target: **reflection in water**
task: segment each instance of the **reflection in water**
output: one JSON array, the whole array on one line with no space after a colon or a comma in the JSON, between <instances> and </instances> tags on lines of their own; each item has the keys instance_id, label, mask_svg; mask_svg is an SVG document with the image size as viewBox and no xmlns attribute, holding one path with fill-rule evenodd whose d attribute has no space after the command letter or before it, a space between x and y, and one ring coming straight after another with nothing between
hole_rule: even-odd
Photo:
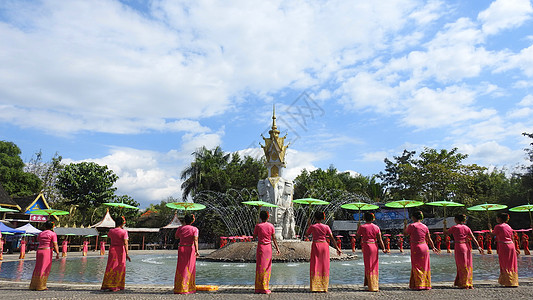
<instances>
[{"instance_id":1,"label":"reflection in water","mask_svg":"<svg viewBox=\"0 0 533 300\"><path fill-rule=\"evenodd\" d=\"M167 255L137 255L132 257L132 262L127 263L126 283L134 284L158 284L173 285L177 256ZM106 267L107 257L100 257L64 258L60 260L54 260L49 278L50 282L75 282L98 283L102 280ZM255 274L255 263L241 263L213 262L197 261L197 276L196 280L198 284L254 284ZM397 255L390 255L380 254L380 283L393 283L408 284L410 275L410 258L408 253ZM290 263L274 263L272 267L271 284L308 284L309 278L309 263L297 262ZM331 261L330 284L363 284L364 265L361 258L351 261ZM431 255L432 281L454 281L456 271L453 254L445 254L438 255ZM494 255L474 255L474 281L488 279L496 282L499 274L498 257ZM32 261L20 262L4 262L1 266L0 277L21 280L30 280L35 263ZM518 256L519 277L533 277L533 256Z\"/></svg>"}]
</instances>

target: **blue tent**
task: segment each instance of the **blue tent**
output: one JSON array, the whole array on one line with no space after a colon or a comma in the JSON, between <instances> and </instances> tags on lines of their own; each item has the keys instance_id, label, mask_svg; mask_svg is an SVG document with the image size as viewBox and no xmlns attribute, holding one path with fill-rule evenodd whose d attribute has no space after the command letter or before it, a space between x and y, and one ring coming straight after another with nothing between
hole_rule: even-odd
<instances>
[{"instance_id":1,"label":"blue tent","mask_svg":"<svg viewBox=\"0 0 533 300\"><path fill-rule=\"evenodd\" d=\"M18 230L7 226L1 222L0 223L0 232L4 232L17 233L25 233L25 231L23 230Z\"/></svg>"}]
</instances>

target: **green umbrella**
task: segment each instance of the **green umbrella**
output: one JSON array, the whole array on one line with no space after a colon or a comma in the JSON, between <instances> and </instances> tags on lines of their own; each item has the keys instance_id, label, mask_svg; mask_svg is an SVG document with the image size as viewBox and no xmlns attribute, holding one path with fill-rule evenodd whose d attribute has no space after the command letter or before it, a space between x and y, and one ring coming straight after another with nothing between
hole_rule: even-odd
<instances>
[{"instance_id":1,"label":"green umbrella","mask_svg":"<svg viewBox=\"0 0 533 300\"><path fill-rule=\"evenodd\" d=\"M426 205L439 206L443 207L444 211L444 219L446 219L446 207L460 207L465 205L463 204L451 201L447 201L443 200L445 201L440 201L430 202L426 203Z\"/></svg>"},{"instance_id":2,"label":"green umbrella","mask_svg":"<svg viewBox=\"0 0 533 300\"><path fill-rule=\"evenodd\" d=\"M30 214L43 215L49 215L47 216L56 215L54 216L61 215L66 215L70 213L67 211L52 209L40 209L38 210L33 210L29 212Z\"/></svg>"},{"instance_id":3,"label":"green umbrella","mask_svg":"<svg viewBox=\"0 0 533 300\"><path fill-rule=\"evenodd\" d=\"M301 204L316 205L327 205L330 203L328 202L323 200L312 198L303 198L299 199L296 199L291 202Z\"/></svg>"},{"instance_id":4,"label":"green umbrella","mask_svg":"<svg viewBox=\"0 0 533 300\"><path fill-rule=\"evenodd\" d=\"M14 233L8 232L1 232L3 236L4 235L14 235Z\"/></svg>"},{"instance_id":5,"label":"green umbrella","mask_svg":"<svg viewBox=\"0 0 533 300\"><path fill-rule=\"evenodd\" d=\"M247 205L258 206L258 218L260 213L261 207L278 207L277 205L267 202L260 200L256 201L248 201L240 202Z\"/></svg>"},{"instance_id":6,"label":"green umbrella","mask_svg":"<svg viewBox=\"0 0 533 300\"><path fill-rule=\"evenodd\" d=\"M249 205L263 207L278 207L277 205L267 202L259 200L260 201L248 201L240 202L247 205Z\"/></svg>"},{"instance_id":7,"label":"green umbrella","mask_svg":"<svg viewBox=\"0 0 533 300\"><path fill-rule=\"evenodd\" d=\"M467 210L474 211L485 211L487 212L487 216L489 227L491 227L489 212L490 211L499 210L507 208L507 205L497 204L492 204L484 203L486 204L482 204L474 206L467 208Z\"/></svg>"},{"instance_id":8,"label":"green umbrella","mask_svg":"<svg viewBox=\"0 0 533 300\"><path fill-rule=\"evenodd\" d=\"M291 202L299 204L305 204L309 205L308 208L308 212L307 214L309 219L312 217L310 216L311 210L311 205L327 205L330 203L328 202L323 200L312 198L303 198L299 199L296 199ZM302 240L304 237L305 236L302 236Z\"/></svg>"},{"instance_id":9,"label":"green umbrella","mask_svg":"<svg viewBox=\"0 0 533 300\"><path fill-rule=\"evenodd\" d=\"M372 210L379 209L379 206L362 202L355 202L353 203L349 203L341 205L341 209L342 208L350 210L358 210L358 218L359 218L358 222L360 223L360 211L363 210Z\"/></svg>"},{"instance_id":10,"label":"green umbrella","mask_svg":"<svg viewBox=\"0 0 533 300\"><path fill-rule=\"evenodd\" d=\"M101 238L107 238L109 236L107 235L102 235Z\"/></svg>"},{"instance_id":11,"label":"green umbrella","mask_svg":"<svg viewBox=\"0 0 533 300\"><path fill-rule=\"evenodd\" d=\"M532 205L528 203L527 205L523 205L511 208L509 211L514 212L528 212L529 214L531 227L533 228L533 219L532 217L533 205Z\"/></svg>"},{"instance_id":12,"label":"green umbrella","mask_svg":"<svg viewBox=\"0 0 533 300\"><path fill-rule=\"evenodd\" d=\"M403 200L392 201L385 204L386 207L395 208L403 208L404 212L404 216L405 220L407 219L406 210L406 208L417 207L423 205L424 203L420 201L412 200L407 200L403 199Z\"/></svg>"},{"instance_id":13,"label":"green umbrella","mask_svg":"<svg viewBox=\"0 0 533 300\"><path fill-rule=\"evenodd\" d=\"M138 210L140 208L127 204L126 204L122 202L111 202L109 203L103 203L104 205L118 207L122 209L123 208L133 209L137 209Z\"/></svg>"},{"instance_id":14,"label":"green umbrella","mask_svg":"<svg viewBox=\"0 0 533 300\"><path fill-rule=\"evenodd\" d=\"M191 210L201 210L206 208L206 206L202 204L197 203L183 202L175 202L173 203L167 203L166 206L173 209L184 210L186 211Z\"/></svg>"},{"instance_id":15,"label":"green umbrella","mask_svg":"<svg viewBox=\"0 0 533 300\"><path fill-rule=\"evenodd\" d=\"M0 212L17 212L17 210L11 209L0 207Z\"/></svg>"}]
</instances>

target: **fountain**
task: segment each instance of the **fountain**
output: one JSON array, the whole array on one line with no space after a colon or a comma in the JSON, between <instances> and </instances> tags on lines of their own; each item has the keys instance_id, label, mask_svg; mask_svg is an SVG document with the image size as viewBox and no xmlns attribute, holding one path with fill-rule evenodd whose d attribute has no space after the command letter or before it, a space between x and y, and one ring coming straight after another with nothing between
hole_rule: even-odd
<instances>
[{"instance_id":1,"label":"fountain","mask_svg":"<svg viewBox=\"0 0 533 300\"><path fill-rule=\"evenodd\" d=\"M314 207L305 207L293 204L293 182L281 176L283 168L286 166L285 155L288 145L284 145L286 136L280 137L280 132L277 128L275 110L272 119L272 125L269 138L262 136L265 144L261 146L264 151L266 165L268 172L268 178L259 181L257 191L238 191L232 190L226 193L202 192L195 197L195 202L204 204L209 209L220 215L227 228L230 235L238 236L242 235L247 236L252 235L257 217L256 210L248 206L242 205L242 201L260 200L277 205L277 207L268 208L271 216L270 221L275 227L276 235L282 255L273 257L273 261L277 262L288 261L308 261L310 257L311 242L297 239L297 236L304 237L309 217L308 213L312 212L316 209L322 209L327 214L326 223L330 220L334 212L343 204L355 198L362 201L361 196L345 192L334 193L335 198L330 198L325 192L319 195L330 202L328 206ZM256 244L251 242L231 243L207 256L206 260L217 261L230 261L251 262L255 261L255 252ZM356 255L347 255L337 256L334 248L330 246L330 258L335 259L353 259Z\"/></svg>"}]
</instances>

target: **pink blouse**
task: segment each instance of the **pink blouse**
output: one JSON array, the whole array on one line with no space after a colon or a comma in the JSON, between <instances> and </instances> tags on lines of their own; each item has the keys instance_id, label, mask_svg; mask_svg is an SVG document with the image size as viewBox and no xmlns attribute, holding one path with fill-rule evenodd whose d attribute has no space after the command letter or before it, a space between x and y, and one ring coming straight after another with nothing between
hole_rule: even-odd
<instances>
[{"instance_id":1,"label":"pink blouse","mask_svg":"<svg viewBox=\"0 0 533 300\"><path fill-rule=\"evenodd\" d=\"M178 228L175 235L175 239L180 239L180 244L183 245L192 245L194 242L194 237L198 237L199 235L199 229L191 225L184 225L179 227Z\"/></svg>"},{"instance_id":2,"label":"pink blouse","mask_svg":"<svg viewBox=\"0 0 533 300\"><path fill-rule=\"evenodd\" d=\"M496 236L496 238L497 242L504 243L512 243L513 241L513 230L510 225L506 223L502 223L495 226L493 232Z\"/></svg>"},{"instance_id":3,"label":"pink blouse","mask_svg":"<svg viewBox=\"0 0 533 300\"><path fill-rule=\"evenodd\" d=\"M48 247L53 248L53 242L57 243L57 237L56 233L50 230L45 230L38 234L39 249L40 248L46 248Z\"/></svg>"},{"instance_id":4,"label":"pink blouse","mask_svg":"<svg viewBox=\"0 0 533 300\"><path fill-rule=\"evenodd\" d=\"M124 229L119 227L115 227L117 228L110 229L108 233L108 237L110 238L110 246L124 246L124 240L128 240L129 239L127 230Z\"/></svg>"},{"instance_id":5,"label":"pink blouse","mask_svg":"<svg viewBox=\"0 0 533 300\"><path fill-rule=\"evenodd\" d=\"M271 242L271 236L275 233L275 229L273 225L271 223L267 222L263 222L256 225L253 234L258 237L258 243L263 244L270 244Z\"/></svg>"},{"instance_id":6,"label":"pink blouse","mask_svg":"<svg viewBox=\"0 0 533 300\"><path fill-rule=\"evenodd\" d=\"M371 243L376 242L377 238L377 236L381 234L380 229L378 226L372 223L364 223L366 224L361 224L358 229L357 232L358 235L361 235L363 243L364 242Z\"/></svg>"},{"instance_id":7,"label":"pink blouse","mask_svg":"<svg viewBox=\"0 0 533 300\"><path fill-rule=\"evenodd\" d=\"M429 230L426 225L420 222L416 222L409 224L406 229L406 233L410 235L410 243L413 244L420 244L425 243L426 234L430 231Z\"/></svg>"},{"instance_id":8,"label":"pink blouse","mask_svg":"<svg viewBox=\"0 0 533 300\"><path fill-rule=\"evenodd\" d=\"M465 242L467 241L467 237L471 235L471 229L467 226L463 224L458 224L453 226L447 231L454 236L455 243L456 242Z\"/></svg>"},{"instance_id":9,"label":"pink blouse","mask_svg":"<svg viewBox=\"0 0 533 300\"><path fill-rule=\"evenodd\" d=\"M326 241L326 236L327 236L332 233L330 227L327 225L320 223L315 223L309 227L306 233L306 235L312 235L312 240L315 242L319 242Z\"/></svg>"}]
</instances>

